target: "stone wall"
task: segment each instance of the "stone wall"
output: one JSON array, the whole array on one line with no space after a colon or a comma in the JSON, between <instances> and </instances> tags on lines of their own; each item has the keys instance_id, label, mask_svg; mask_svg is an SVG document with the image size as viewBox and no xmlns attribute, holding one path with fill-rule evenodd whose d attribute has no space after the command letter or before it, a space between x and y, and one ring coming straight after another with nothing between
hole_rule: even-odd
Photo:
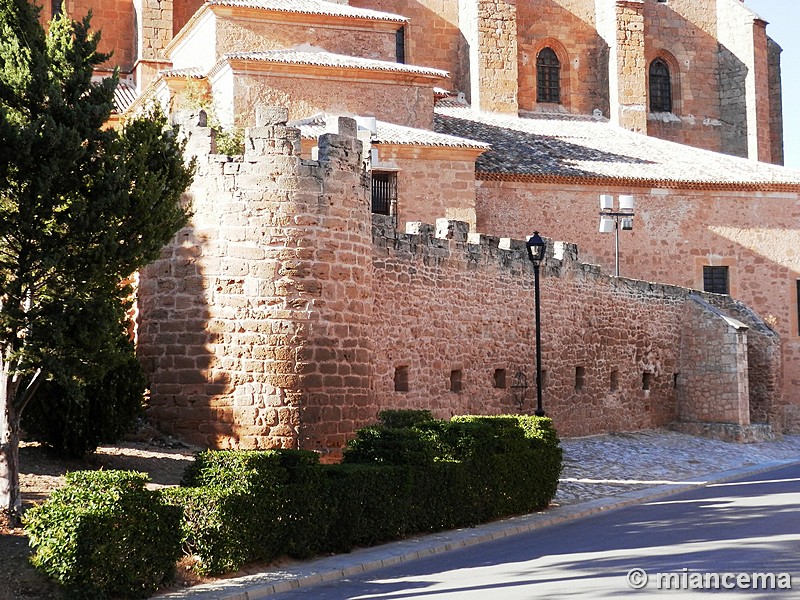
<instances>
[{"instance_id":1,"label":"stone wall","mask_svg":"<svg viewBox=\"0 0 800 600\"><path fill-rule=\"evenodd\" d=\"M370 251L369 205L361 169L360 145L355 139L355 124L351 121L342 126L353 135L321 137L318 162L301 160L299 131L285 127L287 112L262 110L257 127L249 129L245 156L233 158L215 155L213 135L210 129L192 128L188 151L200 157L197 176L189 194L194 213L191 224L164 251L160 260L141 271L139 291L139 352L151 380L150 414L169 431L204 446L255 448L340 446L355 421L364 422L375 412L365 408L368 391L368 339L364 331L371 314L368 300Z\"/></svg>"},{"instance_id":2,"label":"stone wall","mask_svg":"<svg viewBox=\"0 0 800 600\"><path fill-rule=\"evenodd\" d=\"M332 24L325 27L311 26L307 23L293 22L289 18L282 22L247 20L241 18L217 16L217 35L218 55L233 51L262 51L306 46L320 48L333 53L396 62L396 43L395 30L389 27L397 28L399 24L385 24L382 29L368 26L359 26L358 20L352 24Z\"/></svg>"},{"instance_id":3,"label":"stone wall","mask_svg":"<svg viewBox=\"0 0 800 600\"><path fill-rule=\"evenodd\" d=\"M728 266L731 295L751 307L778 332L782 340L784 411L786 427L795 431L800 423L800 397L796 392L800 376L800 339L797 314L797 274L800 270L800 259L795 252L797 232L796 227L800 214L797 192L771 192L640 188L626 187L602 189L608 194L634 194L636 206L633 231L620 231L620 266L622 275L699 289L703 289L703 266ZM545 235L576 242L585 261L598 264L611 271L614 266L614 235L598 233L598 189L564 184L503 181L480 181L476 200L477 228L489 234L523 237L542 222L549 225ZM769 223L768 227L756 226L752 223Z\"/></svg>"},{"instance_id":4,"label":"stone wall","mask_svg":"<svg viewBox=\"0 0 800 600\"><path fill-rule=\"evenodd\" d=\"M328 74L323 70L287 75L260 70L258 64L252 62L225 72L215 81L216 87L225 93L214 101L219 103L217 115L231 114L236 126L245 126L251 122L258 107L273 105L287 106L291 119L299 119L314 115L320 112L368 115L393 123L399 123L412 127L428 129L432 126L434 99L430 80L417 83L370 78L364 71L358 70L335 74ZM233 124L224 122L226 126Z\"/></svg>"},{"instance_id":5,"label":"stone wall","mask_svg":"<svg viewBox=\"0 0 800 600\"><path fill-rule=\"evenodd\" d=\"M135 35L134 0L104 0L101 4L95 0L66 0L64 6L68 15L76 20L82 20L91 10L92 14L91 26L93 31L101 31L102 35L99 50L106 53L113 52L113 57L104 65L110 72L114 66L119 66L123 76L132 72L136 58ZM43 10L42 15L47 14L50 10Z\"/></svg>"},{"instance_id":6,"label":"stone wall","mask_svg":"<svg viewBox=\"0 0 800 600\"><path fill-rule=\"evenodd\" d=\"M247 134L245 154L239 158L214 155L214 135L208 128L189 128L189 152L198 156L199 171L189 194L194 214L191 223L139 277L139 352L151 380L150 414L168 431L207 447L308 447L334 458L355 429L373 421L384 408L428 408L441 418L460 413L493 414L534 410L533 272L522 241L470 234L466 223L443 219L432 225L412 223L408 233L397 233L392 219L370 215L367 179L354 120L339 118L337 134L326 134L319 139L318 161L301 159L299 131L286 126L287 110L263 109ZM761 391L777 380L770 360L749 364L749 329L736 325L736 344L720 344L732 327L720 311L694 300L689 289L611 277L577 260L576 246L550 243L542 269L542 344L545 409L563 436L659 427L682 416L746 427L749 422L747 372L760 368ZM776 336L760 335L760 353L778 355ZM774 399L765 394L760 410L769 415ZM527 390L513 387L517 372L525 375Z\"/></svg>"}]
</instances>

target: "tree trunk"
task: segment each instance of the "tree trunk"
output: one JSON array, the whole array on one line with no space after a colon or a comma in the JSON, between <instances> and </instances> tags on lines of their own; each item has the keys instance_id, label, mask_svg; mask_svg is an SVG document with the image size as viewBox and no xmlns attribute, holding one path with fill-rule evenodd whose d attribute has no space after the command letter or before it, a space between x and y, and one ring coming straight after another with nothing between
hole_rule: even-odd
<instances>
[{"instance_id":1,"label":"tree trunk","mask_svg":"<svg viewBox=\"0 0 800 600\"><path fill-rule=\"evenodd\" d=\"M19 477L19 452L20 422L15 410L14 401L16 386L9 374L10 363L4 357L0 355L0 510L6 512L12 525L18 525L21 515L21 501Z\"/></svg>"}]
</instances>

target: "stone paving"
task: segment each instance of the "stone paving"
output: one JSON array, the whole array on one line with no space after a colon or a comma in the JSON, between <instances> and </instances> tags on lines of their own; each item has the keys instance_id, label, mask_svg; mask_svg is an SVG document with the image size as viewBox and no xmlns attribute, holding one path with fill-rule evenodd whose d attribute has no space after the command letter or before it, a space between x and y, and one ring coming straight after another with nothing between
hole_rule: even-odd
<instances>
[{"instance_id":1,"label":"stone paving","mask_svg":"<svg viewBox=\"0 0 800 600\"><path fill-rule=\"evenodd\" d=\"M800 435L784 436L781 440L745 444L702 438L667 430L654 430L631 433L608 434L581 438L562 439L561 444L564 451L564 466L558 491L553 504L564 506L616 495L621 493L663 485L677 484L706 475L777 460L800 458Z\"/></svg>"}]
</instances>

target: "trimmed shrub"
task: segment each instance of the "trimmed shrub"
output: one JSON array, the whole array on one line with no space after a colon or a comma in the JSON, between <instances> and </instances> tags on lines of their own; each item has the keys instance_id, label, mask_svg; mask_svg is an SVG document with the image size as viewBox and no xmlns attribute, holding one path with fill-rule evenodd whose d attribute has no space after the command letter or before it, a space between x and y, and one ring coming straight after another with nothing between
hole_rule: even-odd
<instances>
[{"instance_id":1,"label":"trimmed shrub","mask_svg":"<svg viewBox=\"0 0 800 600\"><path fill-rule=\"evenodd\" d=\"M180 510L162 503L159 492L146 490L147 474L128 471L80 471L67 474L66 486L54 491L47 501L28 510L24 518L25 527L34 551L31 561L36 568L63 585L70 598L105 598L110 597L145 598L171 579L180 553Z\"/></svg>"},{"instance_id":2,"label":"trimmed shrub","mask_svg":"<svg viewBox=\"0 0 800 600\"><path fill-rule=\"evenodd\" d=\"M416 427L423 424L435 421L430 410L418 410L404 409L402 410L383 410L378 413L378 419L380 424L387 428L399 429Z\"/></svg>"},{"instance_id":3,"label":"trimmed shrub","mask_svg":"<svg viewBox=\"0 0 800 600\"><path fill-rule=\"evenodd\" d=\"M375 426L361 429L357 432L357 436L349 442L343 453L343 463L372 464L380 463L388 465L415 465L419 466L432 463L435 459L437 454L435 433L428 435L420 429L412 428L391 428L383 426Z\"/></svg>"},{"instance_id":4,"label":"trimmed shrub","mask_svg":"<svg viewBox=\"0 0 800 600\"><path fill-rule=\"evenodd\" d=\"M318 552L324 540L319 535L320 522L324 524L325 498L321 491L324 487L318 454L308 451L284 450L268 451L205 451L198 454L194 463L185 470L181 488L164 490L165 502L183 507L182 542L185 553L195 558L195 571L203 575L224 573L237 570L247 562L253 560L270 561L286 554L293 557L308 557Z\"/></svg>"}]
</instances>

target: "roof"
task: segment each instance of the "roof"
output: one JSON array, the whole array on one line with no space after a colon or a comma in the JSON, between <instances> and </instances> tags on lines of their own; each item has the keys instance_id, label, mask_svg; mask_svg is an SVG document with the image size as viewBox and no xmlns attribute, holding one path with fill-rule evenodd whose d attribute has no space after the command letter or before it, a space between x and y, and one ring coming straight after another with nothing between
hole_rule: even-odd
<instances>
[{"instance_id":1,"label":"roof","mask_svg":"<svg viewBox=\"0 0 800 600\"><path fill-rule=\"evenodd\" d=\"M197 79L201 79L205 77L201 70L193 67L188 68L172 69L165 69L158 72L159 75L165 78L178 78Z\"/></svg>"},{"instance_id":2,"label":"roof","mask_svg":"<svg viewBox=\"0 0 800 600\"><path fill-rule=\"evenodd\" d=\"M236 60L285 64L307 65L356 69L374 71L392 72L441 77L449 77L448 71L399 63L331 53L322 50L314 51L291 49L280 50L230 53L223 56L223 60Z\"/></svg>"},{"instance_id":3,"label":"roof","mask_svg":"<svg viewBox=\"0 0 800 600\"><path fill-rule=\"evenodd\" d=\"M132 86L124 82L120 81L114 91L114 108L115 112L122 113L135 101L138 95L134 86Z\"/></svg>"},{"instance_id":4,"label":"roof","mask_svg":"<svg viewBox=\"0 0 800 600\"><path fill-rule=\"evenodd\" d=\"M598 118L555 114L523 116L519 117L474 111L459 102L445 101L437 104L434 125L435 131L491 144L491 149L477 158L476 177L480 179L500 179L540 181L553 180L586 184L593 180L617 181L649 187L790 190L800 190L800 171L692 147L629 131Z\"/></svg>"},{"instance_id":5,"label":"roof","mask_svg":"<svg viewBox=\"0 0 800 600\"><path fill-rule=\"evenodd\" d=\"M413 128L376 120L376 132L372 138L372 143L377 144L437 147L488 149L489 145L468 139L442 134L427 130ZM316 139L327 131L326 126L327 119L333 115L319 114L309 118L292 121L287 124L300 128L302 138ZM360 129L366 128L359 124ZM357 121L360 119L354 116Z\"/></svg>"},{"instance_id":6,"label":"roof","mask_svg":"<svg viewBox=\"0 0 800 600\"><path fill-rule=\"evenodd\" d=\"M322 0L209 0L205 3L211 6L223 6L262 9L275 12L310 14L395 22L404 23L409 20L405 17L390 13L354 7L344 4Z\"/></svg>"}]
</instances>

